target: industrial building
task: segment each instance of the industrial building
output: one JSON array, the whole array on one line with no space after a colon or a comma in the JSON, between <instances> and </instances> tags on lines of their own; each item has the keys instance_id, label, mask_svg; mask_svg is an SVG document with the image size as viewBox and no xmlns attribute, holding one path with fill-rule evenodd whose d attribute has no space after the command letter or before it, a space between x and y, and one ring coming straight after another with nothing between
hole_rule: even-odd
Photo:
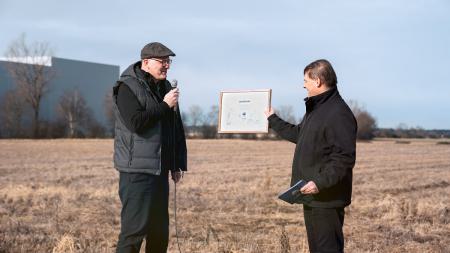
<instances>
[{"instance_id":1,"label":"industrial building","mask_svg":"<svg viewBox=\"0 0 450 253\"><path fill-rule=\"evenodd\" d=\"M56 106L61 96L65 91L77 88L86 101L89 107L92 109L93 115L98 122L104 126L107 126L107 118L105 112L104 100L107 93L112 93L112 88L119 75L119 66L114 65L90 62L54 57L44 57L40 64L51 70L52 76L49 87L49 91L42 100L40 108L40 119L52 121L56 116ZM0 59L0 97L8 90L15 88L14 78L12 78L8 68L20 65L18 64L32 64L25 58L20 59Z\"/></svg>"}]
</instances>

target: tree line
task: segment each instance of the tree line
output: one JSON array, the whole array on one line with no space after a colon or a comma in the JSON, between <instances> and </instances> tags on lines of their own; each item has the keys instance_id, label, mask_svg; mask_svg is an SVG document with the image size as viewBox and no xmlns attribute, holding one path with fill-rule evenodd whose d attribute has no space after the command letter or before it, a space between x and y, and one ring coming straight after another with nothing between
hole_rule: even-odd
<instances>
[{"instance_id":1,"label":"tree line","mask_svg":"<svg viewBox=\"0 0 450 253\"><path fill-rule=\"evenodd\" d=\"M216 105L210 107L209 111L205 112L199 105L193 105L186 111L182 113L182 118L185 125L186 134L188 138L204 138L208 139L213 138L231 138L254 139L279 139L278 135L270 129L268 134L221 134L217 133L219 109ZM369 140L375 138L377 129L376 120L365 108L355 101L350 101L349 104L354 114L358 124L357 138L361 140ZM282 119L292 124L299 124L303 118L295 116L294 109L291 105L282 105L277 107L275 112Z\"/></svg>"},{"instance_id":2,"label":"tree line","mask_svg":"<svg viewBox=\"0 0 450 253\"><path fill-rule=\"evenodd\" d=\"M1 108L0 113L0 137L3 138L101 138L111 136L111 131L96 120L91 109L88 105L85 99L77 88L67 90L62 94L53 110L55 117L49 120L45 120L35 116L34 110L23 96L23 90L17 88L7 91L0 99L0 104Z\"/></svg>"}]
</instances>

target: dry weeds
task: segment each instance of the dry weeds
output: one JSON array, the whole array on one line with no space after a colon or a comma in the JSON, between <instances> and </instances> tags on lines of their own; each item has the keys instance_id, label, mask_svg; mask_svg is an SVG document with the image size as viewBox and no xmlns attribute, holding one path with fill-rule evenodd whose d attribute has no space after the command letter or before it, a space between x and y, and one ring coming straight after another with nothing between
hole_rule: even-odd
<instances>
[{"instance_id":1,"label":"dry weeds","mask_svg":"<svg viewBox=\"0 0 450 253\"><path fill-rule=\"evenodd\" d=\"M120 204L117 193L118 175L112 167L112 140L0 140L0 252L113 252L120 226ZM294 145L280 141L206 140L190 140L188 144L190 171L178 187L178 212L180 239L183 252L308 252L301 206L284 204L277 200L276 195L289 185L290 168ZM346 211L344 231L347 252L450 252L450 145L438 145L433 141L412 141L408 144L397 144L392 139L358 144L357 164L354 170L354 186L353 203ZM171 226L170 252L176 252L175 229ZM170 211L173 220L172 205Z\"/></svg>"}]
</instances>

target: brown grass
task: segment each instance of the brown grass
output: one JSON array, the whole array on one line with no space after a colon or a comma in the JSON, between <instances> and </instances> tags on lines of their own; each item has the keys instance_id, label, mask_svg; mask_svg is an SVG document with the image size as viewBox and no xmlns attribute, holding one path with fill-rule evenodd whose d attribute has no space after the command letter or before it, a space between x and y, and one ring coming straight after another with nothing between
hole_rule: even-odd
<instances>
[{"instance_id":1,"label":"brown grass","mask_svg":"<svg viewBox=\"0 0 450 253\"><path fill-rule=\"evenodd\" d=\"M112 167L112 140L0 140L0 252L114 252L120 225L120 204L117 192L118 174ZM301 206L281 203L275 196L288 186L294 145L286 142L278 141L208 140L192 140L188 142L190 171L178 187L178 212L180 239L183 252L308 252ZM358 143L357 164L354 170L353 203L346 211L344 231L346 238L346 252L450 252L450 145L438 145L433 141L412 141L407 145L399 145L389 139L367 143ZM173 211L171 206L171 237L169 252L176 252L175 230L173 226Z\"/></svg>"}]
</instances>

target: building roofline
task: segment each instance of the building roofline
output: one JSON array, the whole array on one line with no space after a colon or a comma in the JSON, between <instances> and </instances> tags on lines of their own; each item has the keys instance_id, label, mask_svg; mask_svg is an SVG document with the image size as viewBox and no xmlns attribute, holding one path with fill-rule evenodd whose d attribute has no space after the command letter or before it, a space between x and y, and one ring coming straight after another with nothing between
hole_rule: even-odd
<instances>
[{"instance_id":1,"label":"building roofline","mask_svg":"<svg viewBox=\"0 0 450 253\"><path fill-rule=\"evenodd\" d=\"M64 60L73 61L84 63L94 64L110 66L119 67L120 69L120 66L118 65L109 64L96 62L83 60L72 59L60 57L51 57L53 58L60 59Z\"/></svg>"},{"instance_id":2,"label":"building roofline","mask_svg":"<svg viewBox=\"0 0 450 253\"><path fill-rule=\"evenodd\" d=\"M83 63L102 65L116 67L120 68L120 66L118 65L109 64L90 61L72 59L60 57L47 56L44 56L40 57L0 57L0 61L17 63L28 64L42 65L52 67L53 59L59 59L63 60L72 61Z\"/></svg>"},{"instance_id":3,"label":"building roofline","mask_svg":"<svg viewBox=\"0 0 450 253\"><path fill-rule=\"evenodd\" d=\"M49 66L50 68L52 65L52 57L50 56L30 56L26 57L0 57L0 61L4 61L9 62L26 64L37 65Z\"/></svg>"}]
</instances>

